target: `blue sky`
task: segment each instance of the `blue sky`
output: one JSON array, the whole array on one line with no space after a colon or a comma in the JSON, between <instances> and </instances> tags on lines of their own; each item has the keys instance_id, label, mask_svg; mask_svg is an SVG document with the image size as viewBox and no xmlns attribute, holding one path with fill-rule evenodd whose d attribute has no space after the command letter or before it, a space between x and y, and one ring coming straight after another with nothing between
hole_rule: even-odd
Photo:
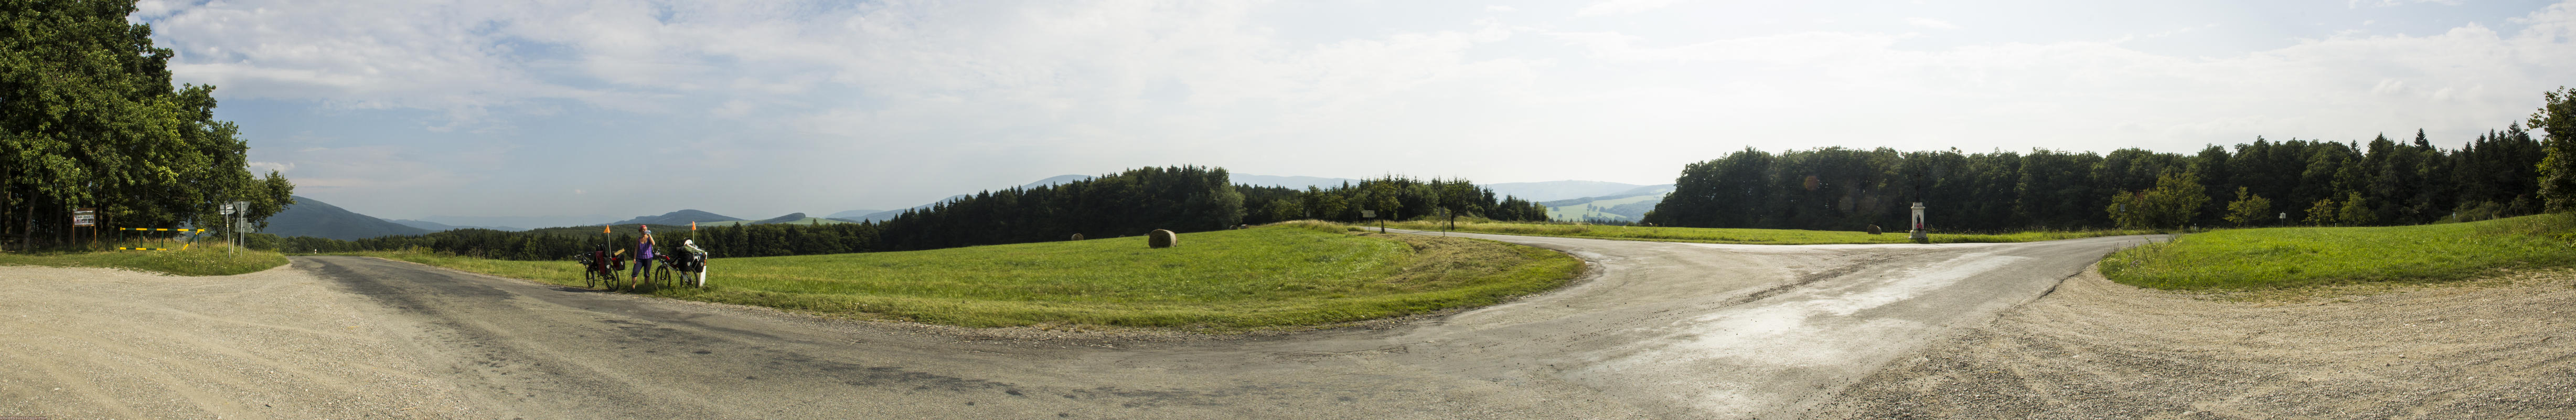
<instances>
[{"instance_id":1,"label":"blue sky","mask_svg":"<svg viewBox=\"0 0 2576 420\"><path fill-rule=\"evenodd\" d=\"M1750 146L1773 151L1822 147L1989 150L2144 148L2178 153L2265 137L2348 140L2425 131L2447 147L2528 116L2542 91L2576 81L2576 1L1704 2L1629 0L1549 2L767 1L476 1L314 2L310 1L144 2L134 19L152 24L180 82L218 85L219 117L241 123L256 168L283 170L305 195L377 217L604 215L617 218L691 208L746 218L901 207L1062 174L1099 174L1137 166L1199 164L1253 174L1356 178L1391 173L1510 182L1574 179L1668 184L1682 165Z\"/></svg>"}]
</instances>

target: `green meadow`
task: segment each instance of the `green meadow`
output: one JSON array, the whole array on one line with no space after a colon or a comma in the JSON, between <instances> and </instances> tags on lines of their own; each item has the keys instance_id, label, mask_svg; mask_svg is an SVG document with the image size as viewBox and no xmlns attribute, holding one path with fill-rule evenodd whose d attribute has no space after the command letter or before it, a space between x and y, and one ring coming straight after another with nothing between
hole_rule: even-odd
<instances>
[{"instance_id":1,"label":"green meadow","mask_svg":"<svg viewBox=\"0 0 2576 420\"><path fill-rule=\"evenodd\" d=\"M1828 231L1772 229L1691 228L1569 224L1552 224L1469 221L1462 219L1456 226L1455 231L1534 236L1550 236L1653 241L1781 245L1910 243L1905 231L1897 230L1878 235L1855 231ZM2153 233L2133 230L2096 230L2084 231L2024 232L2004 234L1958 234L1936 233L1928 235L1931 243L1947 243L2025 242ZM1451 230L1447 221L1412 220L1386 223L1387 228L1434 231Z\"/></svg>"},{"instance_id":2,"label":"green meadow","mask_svg":"<svg viewBox=\"0 0 2576 420\"><path fill-rule=\"evenodd\" d=\"M762 306L813 313L975 327L1063 324L1225 330L1301 327L1432 312L1444 309L1488 305L1513 296L1548 290L1572 278L1583 264L1577 259L1543 249L1472 239L1356 233L1333 224L1294 223L1249 229L1182 234L1177 247L1151 250L1141 237L987 246L922 251L711 259L709 288L647 290L650 294L672 298ZM370 253L375 256L576 287L583 285L579 264L566 261L505 261L420 253Z\"/></svg>"},{"instance_id":3,"label":"green meadow","mask_svg":"<svg viewBox=\"0 0 2576 420\"><path fill-rule=\"evenodd\" d=\"M2111 280L2136 286L2174 290L2237 290L2386 282L2415 283L2471 279L2503 270L2576 266L2576 214L2547 214L2476 222L2384 227L2324 227L2236 229L2186 235L2170 243L2147 245L2116 252L2099 263L2102 273Z\"/></svg>"}]
</instances>

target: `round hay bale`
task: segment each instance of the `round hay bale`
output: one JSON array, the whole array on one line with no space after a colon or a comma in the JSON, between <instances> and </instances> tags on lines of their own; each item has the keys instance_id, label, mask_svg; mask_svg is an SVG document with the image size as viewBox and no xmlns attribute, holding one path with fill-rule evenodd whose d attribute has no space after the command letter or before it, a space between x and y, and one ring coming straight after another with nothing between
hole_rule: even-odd
<instances>
[{"instance_id":1,"label":"round hay bale","mask_svg":"<svg viewBox=\"0 0 2576 420\"><path fill-rule=\"evenodd\" d=\"M1084 236L1079 233L1075 233L1070 236L1070 240L1075 241L1079 241L1084 240Z\"/></svg>"},{"instance_id":2,"label":"round hay bale","mask_svg":"<svg viewBox=\"0 0 2576 420\"><path fill-rule=\"evenodd\" d=\"M1152 231L1147 235L1150 248L1168 248L1176 245L1177 241L1177 236L1173 231L1158 229Z\"/></svg>"}]
</instances>

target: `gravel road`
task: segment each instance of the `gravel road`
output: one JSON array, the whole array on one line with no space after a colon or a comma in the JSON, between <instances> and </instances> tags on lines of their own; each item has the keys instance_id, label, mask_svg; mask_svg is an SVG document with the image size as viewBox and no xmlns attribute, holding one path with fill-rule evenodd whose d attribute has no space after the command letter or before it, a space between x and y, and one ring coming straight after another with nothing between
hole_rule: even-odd
<instances>
[{"instance_id":1,"label":"gravel road","mask_svg":"<svg viewBox=\"0 0 2576 420\"><path fill-rule=\"evenodd\" d=\"M2576 270L2513 273L2479 281L2429 286L2378 286L2316 291L2311 295L2244 302L2144 289L2111 283L2092 271L2067 281L2054 294L2006 313L1990 325L1969 330L1908 355L1846 389L1820 412L1819 418L2258 419L2576 419L2576 322Z\"/></svg>"},{"instance_id":2,"label":"gravel road","mask_svg":"<svg viewBox=\"0 0 2576 420\"><path fill-rule=\"evenodd\" d=\"M1041 328L982 330L825 319L762 309L596 292L360 257L295 257L290 267L241 276L182 279L106 270L0 267L1 311L24 321L1 325L0 412L66 418L685 418L1783 418L1860 412L1832 402L1845 387L1952 335L1988 324L2007 309L2038 298L2109 251L2146 239L2122 237L2015 244L1743 246L1460 234L1559 249L1592 263L1584 279L1564 289L1476 310L1326 331L1232 337L1055 331Z\"/></svg>"}]
</instances>

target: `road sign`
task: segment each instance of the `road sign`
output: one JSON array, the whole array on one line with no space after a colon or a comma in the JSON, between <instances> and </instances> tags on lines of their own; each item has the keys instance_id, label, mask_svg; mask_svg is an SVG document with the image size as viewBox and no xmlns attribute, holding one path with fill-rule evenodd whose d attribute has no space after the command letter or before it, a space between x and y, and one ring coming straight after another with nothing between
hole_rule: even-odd
<instances>
[{"instance_id":1,"label":"road sign","mask_svg":"<svg viewBox=\"0 0 2576 420\"><path fill-rule=\"evenodd\" d=\"M235 213L235 208L233 204L228 202L219 205L219 214L228 215Z\"/></svg>"},{"instance_id":2,"label":"road sign","mask_svg":"<svg viewBox=\"0 0 2576 420\"><path fill-rule=\"evenodd\" d=\"M94 209L88 208L83 208L74 210L72 217L72 226L95 226L95 213Z\"/></svg>"},{"instance_id":3,"label":"road sign","mask_svg":"<svg viewBox=\"0 0 2576 420\"><path fill-rule=\"evenodd\" d=\"M1362 210L1361 212L1364 218L1375 218L1377 213L1373 210Z\"/></svg>"}]
</instances>

